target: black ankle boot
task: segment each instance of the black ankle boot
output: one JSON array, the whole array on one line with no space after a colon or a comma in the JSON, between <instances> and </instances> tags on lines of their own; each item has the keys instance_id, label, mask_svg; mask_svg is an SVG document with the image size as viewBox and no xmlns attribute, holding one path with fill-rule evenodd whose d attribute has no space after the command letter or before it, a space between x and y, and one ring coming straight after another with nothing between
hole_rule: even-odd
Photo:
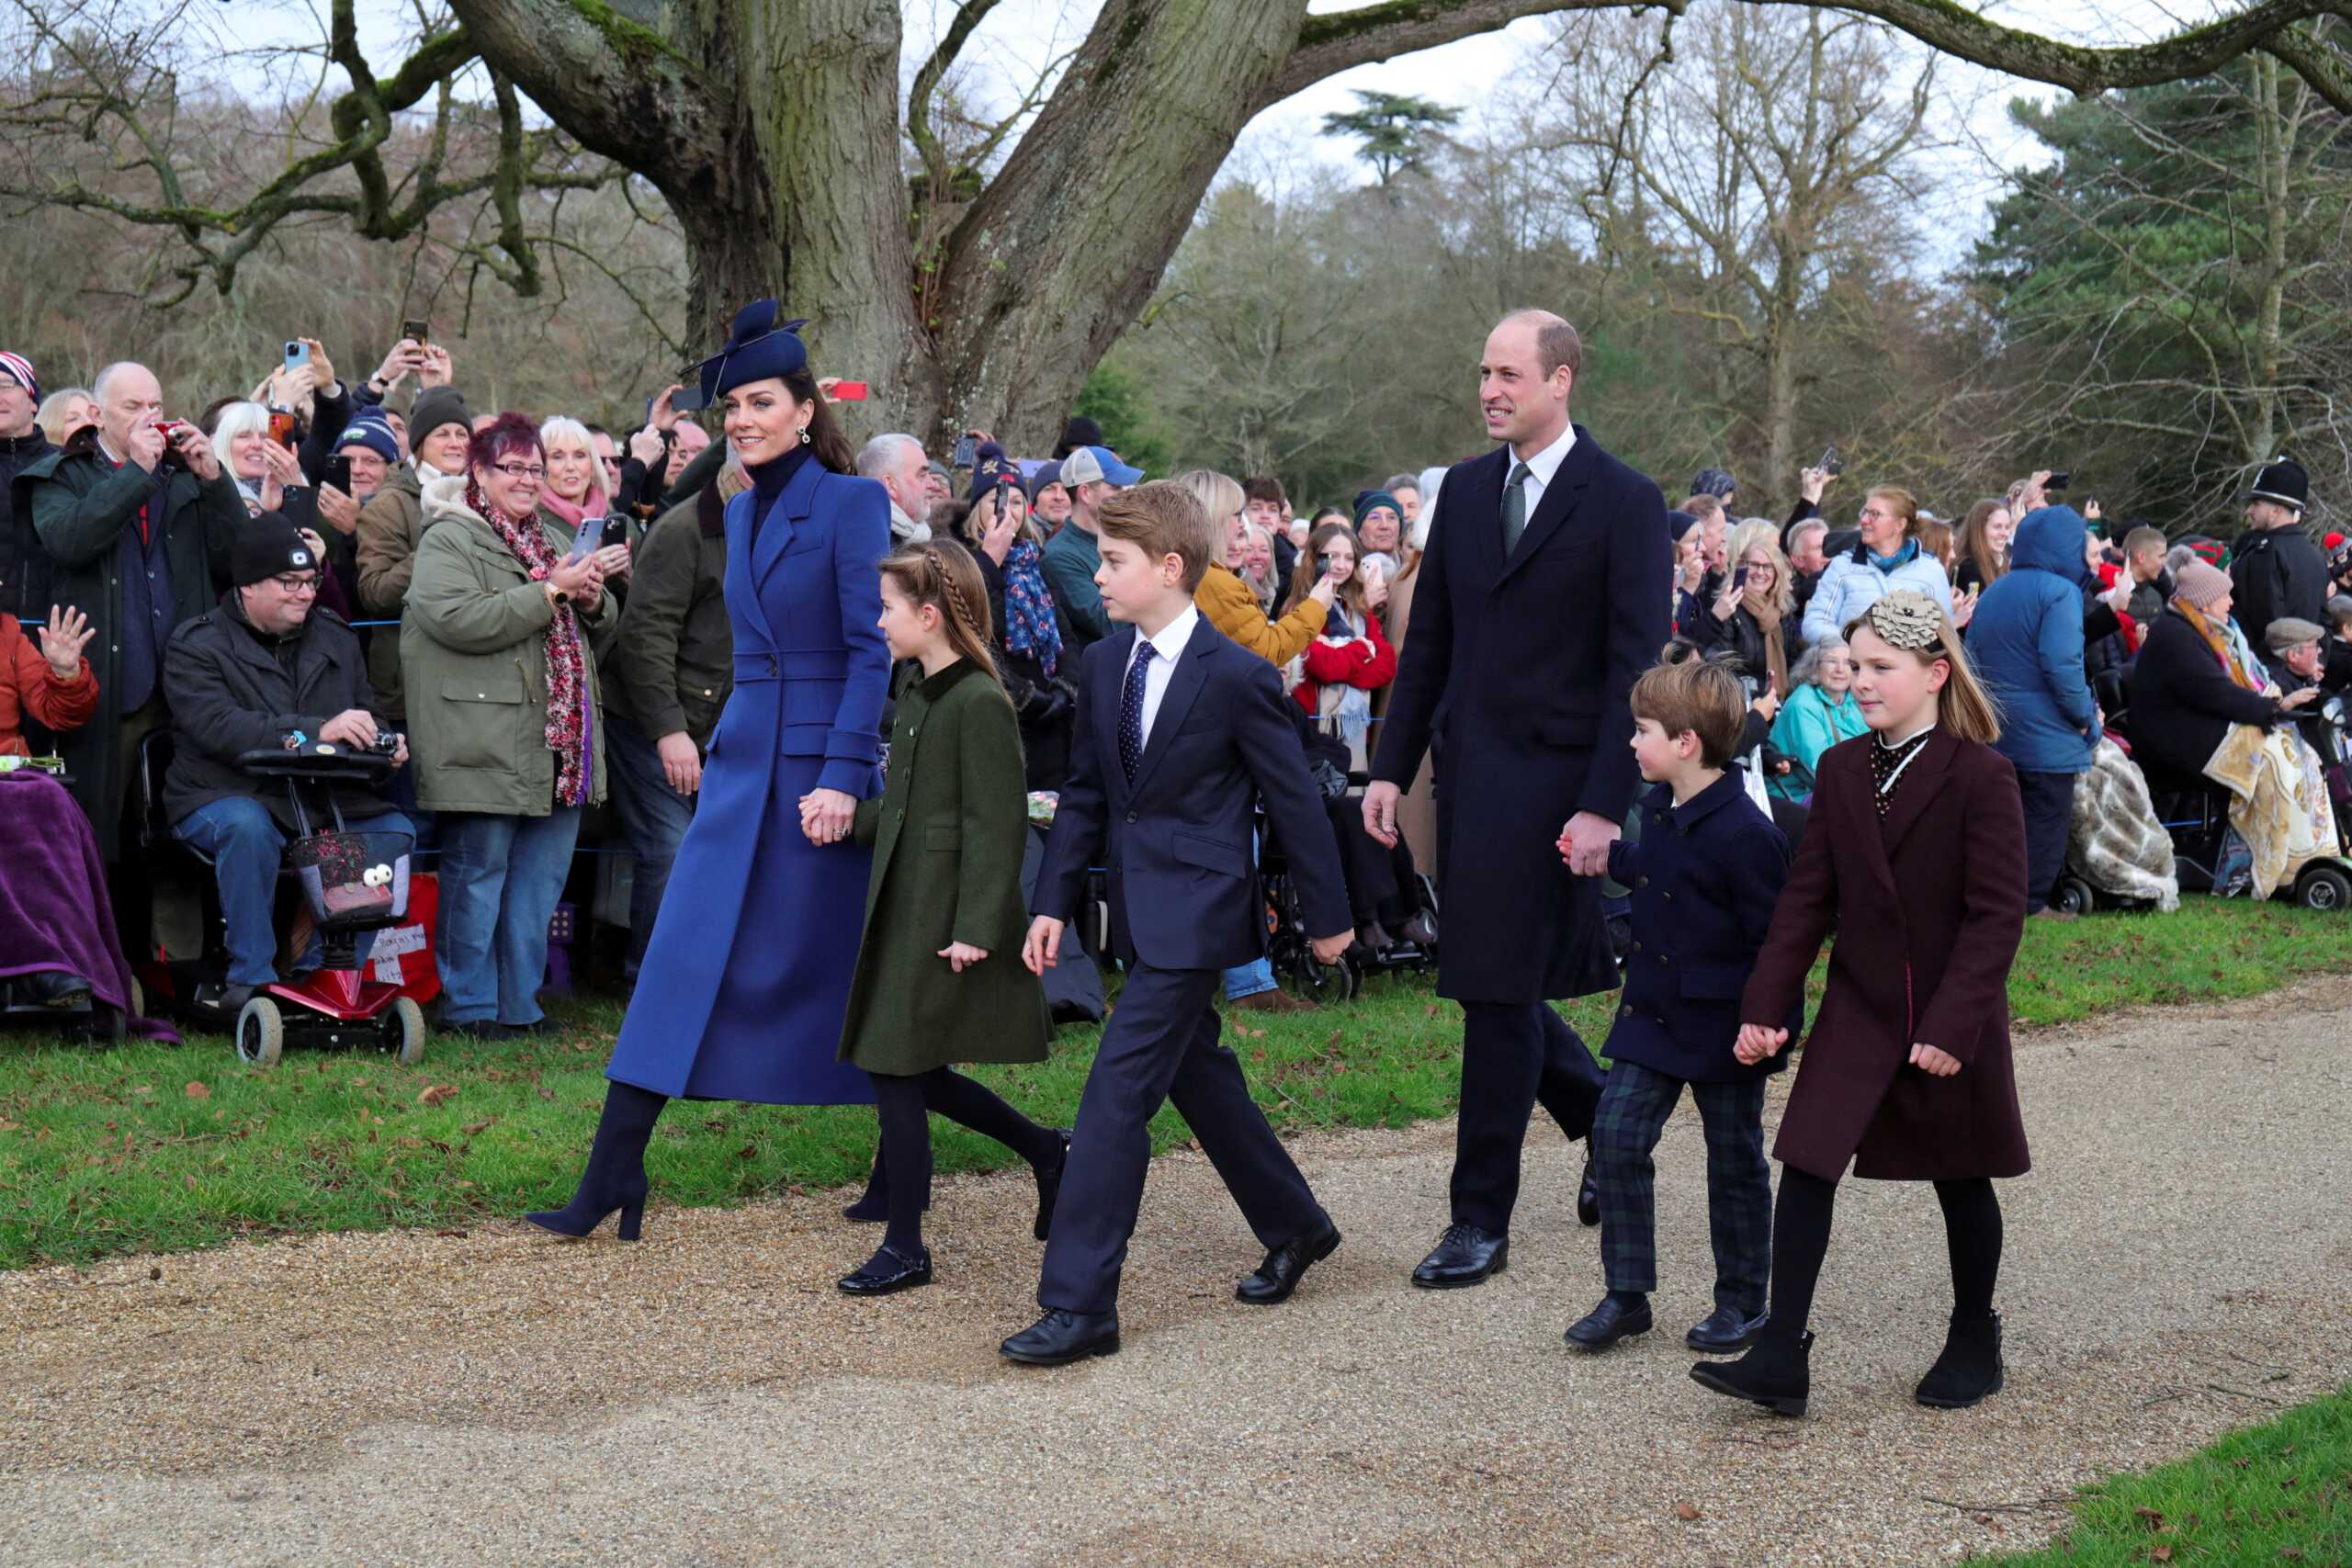
<instances>
[{"instance_id":1,"label":"black ankle boot","mask_svg":"<svg viewBox=\"0 0 2352 1568\"><path fill-rule=\"evenodd\" d=\"M1970 1409L2004 1386L2000 1318L1996 1312L1979 1317L1952 1316L1943 1350L1914 1393L1920 1405L1947 1409Z\"/></svg>"},{"instance_id":2,"label":"black ankle boot","mask_svg":"<svg viewBox=\"0 0 2352 1568\"><path fill-rule=\"evenodd\" d=\"M1769 1324L1763 1335L1740 1360L1726 1362L1701 1362L1690 1368L1690 1376L1703 1386L1733 1397L1747 1400L1784 1416L1801 1418L1806 1412L1809 1396L1809 1352L1815 1337L1809 1330L1794 1337L1774 1332Z\"/></svg>"},{"instance_id":3,"label":"black ankle boot","mask_svg":"<svg viewBox=\"0 0 2352 1568\"><path fill-rule=\"evenodd\" d=\"M643 1164L643 1153L667 1097L613 1080L594 1136L588 1161L571 1201L561 1211L527 1213L526 1220L556 1234L576 1238L590 1235L614 1210L619 1210L618 1239L632 1242L639 1238L642 1212L650 1186Z\"/></svg>"}]
</instances>

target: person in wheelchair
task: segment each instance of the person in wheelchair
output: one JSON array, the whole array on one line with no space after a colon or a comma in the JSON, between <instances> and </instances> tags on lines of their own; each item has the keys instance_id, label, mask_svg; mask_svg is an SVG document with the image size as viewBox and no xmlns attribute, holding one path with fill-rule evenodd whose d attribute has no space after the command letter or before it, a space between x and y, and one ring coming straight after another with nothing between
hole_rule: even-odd
<instances>
[{"instance_id":1,"label":"person in wheelchair","mask_svg":"<svg viewBox=\"0 0 2352 1568\"><path fill-rule=\"evenodd\" d=\"M245 751L329 743L361 752L378 747L380 730L357 634L338 615L315 605L322 567L290 521L266 512L237 537L231 555L232 586L214 609L182 625L167 647L162 673L176 741L163 791L163 808L176 838L211 857L227 931L227 981L201 985L193 998L198 1009L232 1020L257 988L277 982L273 895L285 845L297 830L283 787L247 773L238 761ZM336 784L335 803L352 831L413 834L412 824L381 795L356 784ZM315 937L296 966L297 975L318 964L321 948ZM390 739L396 768L408 760L404 736Z\"/></svg>"}]
</instances>

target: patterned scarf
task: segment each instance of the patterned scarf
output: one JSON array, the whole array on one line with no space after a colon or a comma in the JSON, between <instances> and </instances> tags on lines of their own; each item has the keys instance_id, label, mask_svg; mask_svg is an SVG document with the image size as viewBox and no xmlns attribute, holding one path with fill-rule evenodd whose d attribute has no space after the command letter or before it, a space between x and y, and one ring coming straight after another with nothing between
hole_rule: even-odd
<instances>
[{"instance_id":1,"label":"patterned scarf","mask_svg":"<svg viewBox=\"0 0 2352 1568\"><path fill-rule=\"evenodd\" d=\"M585 805L591 792L592 775L588 765L590 720L585 697L585 662L576 616L569 601L557 604L544 640L549 690L545 740L558 757L556 800L565 806ZM558 558L535 519L520 525L487 502L477 483L469 476L465 495L467 507L484 519L499 539L525 568L529 580L546 581Z\"/></svg>"},{"instance_id":2,"label":"patterned scarf","mask_svg":"<svg viewBox=\"0 0 2352 1568\"><path fill-rule=\"evenodd\" d=\"M1032 652L1048 678L1055 674L1062 644L1052 597L1041 574L1041 548L1026 537L1016 537L1007 553L1003 568L1006 626L1003 629L1007 647L1013 652Z\"/></svg>"},{"instance_id":3,"label":"patterned scarf","mask_svg":"<svg viewBox=\"0 0 2352 1568\"><path fill-rule=\"evenodd\" d=\"M2172 604L2197 631L2236 685L2250 691L2259 690L2259 686L2245 664L2238 657L2233 643L2223 629L2199 609L2184 599L2176 598Z\"/></svg>"}]
</instances>

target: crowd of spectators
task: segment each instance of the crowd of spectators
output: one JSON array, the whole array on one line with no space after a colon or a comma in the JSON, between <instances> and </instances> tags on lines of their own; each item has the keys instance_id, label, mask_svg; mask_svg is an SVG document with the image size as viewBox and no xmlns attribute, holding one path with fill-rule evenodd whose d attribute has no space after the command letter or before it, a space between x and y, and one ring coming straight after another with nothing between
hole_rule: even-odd
<instances>
[{"instance_id":1,"label":"crowd of spectators","mask_svg":"<svg viewBox=\"0 0 2352 1568\"><path fill-rule=\"evenodd\" d=\"M582 417L477 410L446 346L403 338L361 383L343 379L324 343L302 338L259 384L182 420L147 368L116 362L79 387L47 391L25 358L0 353L0 756L54 751L96 840L128 952L153 955L140 844L158 828L210 858L229 930L226 976L194 999L220 1012L306 961L272 928L271 885L292 823L236 759L291 737L399 748L390 784L347 805L347 819L412 835L439 872L440 1027L490 1038L537 1028L551 916L576 877L583 828L632 862L620 985L633 985L732 684L723 509L749 479L667 389L621 434ZM1743 515L1731 473L1702 468L1671 514L1675 634L1729 665L1750 701L1736 756L1745 787L1796 836L1822 752L1865 731L1842 631L1886 592L1916 588L1951 614L2004 716L2001 744L2021 778L2033 888L2046 897L2064 862L2074 784L2127 706L2134 752L2150 771L2195 777L2239 727L2290 735L2352 679L2352 547L2312 536L2304 472L2285 458L2261 470L2233 545L2133 523L2109 535L2095 502L2075 511L2041 472L1965 508L1956 527L1891 481L1866 486L1847 527L1822 513L1837 469L1805 469L1786 521ZM1338 504L1298 510L1279 479L1195 470L1180 477L1221 528L1199 607L1220 633L1280 669L1340 839L1363 963L1407 958L1434 943L1434 830L1411 811L1393 850L1364 834L1353 804L1406 640L1421 546L1442 517L1443 467L1394 472ZM997 660L1018 712L1031 790L1052 792L1067 772L1080 657L1112 630L1094 581L1102 504L1146 475L1077 418L1048 457L1022 458L978 430L953 471L909 433L874 434L854 464L888 491L894 544L957 536L981 564ZM1231 1006L1299 1007L1263 961L1226 976ZM141 781L147 737L167 729L175 740L162 777Z\"/></svg>"}]
</instances>

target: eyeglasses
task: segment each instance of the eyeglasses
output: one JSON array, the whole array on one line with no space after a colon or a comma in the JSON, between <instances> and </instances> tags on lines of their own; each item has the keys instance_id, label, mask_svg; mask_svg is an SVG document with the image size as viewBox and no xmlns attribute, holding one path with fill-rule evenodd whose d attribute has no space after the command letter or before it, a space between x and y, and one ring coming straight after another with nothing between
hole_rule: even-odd
<instances>
[{"instance_id":1,"label":"eyeglasses","mask_svg":"<svg viewBox=\"0 0 2352 1568\"><path fill-rule=\"evenodd\" d=\"M320 590L320 581L315 575L306 576L280 575L269 580L282 592L292 596L312 595Z\"/></svg>"},{"instance_id":2,"label":"eyeglasses","mask_svg":"<svg viewBox=\"0 0 2352 1568\"><path fill-rule=\"evenodd\" d=\"M514 479L544 480L548 471L544 466L506 463L492 465L500 472Z\"/></svg>"}]
</instances>

